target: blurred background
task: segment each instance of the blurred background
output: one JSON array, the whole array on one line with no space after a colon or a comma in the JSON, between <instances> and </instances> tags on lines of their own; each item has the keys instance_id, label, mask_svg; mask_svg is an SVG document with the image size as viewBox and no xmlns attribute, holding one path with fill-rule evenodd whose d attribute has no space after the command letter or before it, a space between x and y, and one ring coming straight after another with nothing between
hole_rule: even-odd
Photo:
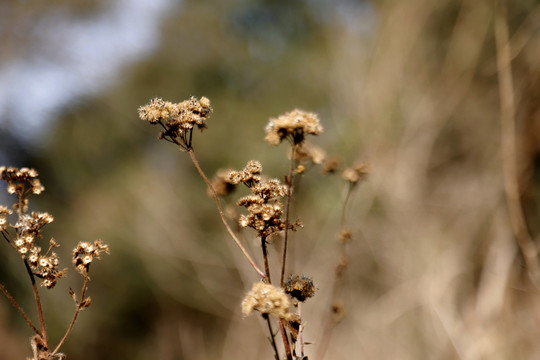
<instances>
[{"instance_id":1,"label":"blurred background","mask_svg":"<svg viewBox=\"0 0 540 360\"><path fill-rule=\"evenodd\" d=\"M63 350L70 359L272 359L265 326L258 316L242 317L239 303L257 277L226 234L204 184L186 154L157 138L158 130L137 118L137 108L157 96L176 102L195 96L207 96L215 109L207 131L195 134L194 144L201 165L210 177L219 168L242 168L249 159L261 160L266 174L283 179L288 167L286 146L272 147L263 141L267 120L295 108L317 112L326 131L313 142L348 165L361 161L370 164L370 177L353 193L348 218L354 239L347 252L350 259L341 296L345 316L333 331L325 359L540 359L540 293L528 274L531 262L519 245L540 243L540 5L536 0L502 1L413 0L271 1L139 0L21 1L9 0L0 2L0 165L27 166L37 169L47 190L31 202L31 209L52 213L56 220L46 229L60 244L61 263L68 267L75 243L102 238L112 251L93 267L89 292L93 305L81 315ZM312 276L319 292L302 307L308 356L315 360L331 298L334 269L341 255L337 235L346 185L338 176L323 176L316 167L301 177L293 212L306 226L292 235L291 271ZM0 298L0 359L20 359L30 356L30 329L4 296ZM80 277L74 271L52 291L42 291L46 317L53 344L60 338L71 320L73 304L67 289L81 287ZM5 243L0 252L0 279L32 315L32 294L19 259ZM246 245L261 263L253 232L244 232ZM277 240L269 255L276 260L281 243ZM2 189L0 204L13 202Z\"/></svg>"}]
</instances>

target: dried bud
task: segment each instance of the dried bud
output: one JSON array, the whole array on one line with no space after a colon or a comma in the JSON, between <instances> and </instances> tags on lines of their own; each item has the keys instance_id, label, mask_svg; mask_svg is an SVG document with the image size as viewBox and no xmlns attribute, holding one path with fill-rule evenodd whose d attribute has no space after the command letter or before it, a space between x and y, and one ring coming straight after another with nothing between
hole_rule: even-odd
<instances>
[{"instance_id":1,"label":"dried bud","mask_svg":"<svg viewBox=\"0 0 540 360\"><path fill-rule=\"evenodd\" d=\"M307 276L293 276L291 275L285 284L285 292L291 296L299 301L304 302L308 298L314 296L316 289L311 278Z\"/></svg>"}]
</instances>

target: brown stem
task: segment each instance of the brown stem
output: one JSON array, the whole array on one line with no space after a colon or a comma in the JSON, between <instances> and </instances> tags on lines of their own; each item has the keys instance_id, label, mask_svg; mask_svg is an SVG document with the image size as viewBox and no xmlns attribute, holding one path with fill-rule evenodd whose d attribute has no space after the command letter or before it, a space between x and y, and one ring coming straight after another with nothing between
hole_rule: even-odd
<instances>
[{"instance_id":1,"label":"brown stem","mask_svg":"<svg viewBox=\"0 0 540 360\"><path fill-rule=\"evenodd\" d=\"M287 360L291 360L293 359L291 349L290 347L288 338L283 321L283 319L278 320L280 324L280 328L282 336L286 354L287 358Z\"/></svg>"},{"instance_id":2,"label":"brown stem","mask_svg":"<svg viewBox=\"0 0 540 360\"><path fill-rule=\"evenodd\" d=\"M304 350L303 329L302 321L300 321L298 333L298 337L300 341L300 345L301 357L304 357ZM298 302L298 315L300 318L300 320L302 316L301 311L301 302Z\"/></svg>"},{"instance_id":3,"label":"brown stem","mask_svg":"<svg viewBox=\"0 0 540 360\"><path fill-rule=\"evenodd\" d=\"M295 155L296 144L293 143L291 149L291 160L290 164L289 173L287 177L287 200L286 205L285 224L285 228L283 250L282 263L280 283L281 287L283 287L285 274L287 253L288 241L289 220L290 210L291 196L293 184Z\"/></svg>"},{"instance_id":4,"label":"brown stem","mask_svg":"<svg viewBox=\"0 0 540 360\"><path fill-rule=\"evenodd\" d=\"M29 265L25 259L24 261L25 267L30 278L35 298L36 302L36 306L40 323L41 331L40 335L44 343L44 345L48 350L48 338L44 318L40 297L35 278Z\"/></svg>"},{"instance_id":5,"label":"brown stem","mask_svg":"<svg viewBox=\"0 0 540 360\"><path fill-rule=\"evenodd\" d=\"M531 280L538 288L540 281L540 271L537 260L538 251L528 230L521 202L516 161L516 131L515 106L513 82L511 67L511 58L508 28L506 21L506 10L503 6L495 19L495 38L496 42L497 70L499 81L500 104L501 110L501 145L503 174L505 195L512 228L519 247L524 259Z\"/></svg>"},{"instance_id":6,"label":"brown stem","mask_svg":"<svg viewBox=\"0 0 540 360\"><path fill-rule=\"evenodd\" d=\"M262 314L267 323L269 332L270 334L271 344L275 354L275 358L276 360L280 360L280 358L275 339L274 333L272 328L270 319L268 315L269 314Z\"/></svg>"},{"instance_id":7,"label":"brown stem","mask_svg":"<svg viewBox=\"0 0 540 360\"><path fill-rule=\"evenodd\" d=\"M335 269L335 276L331 294L330 308L325 317L323 325L323 329L316 355L316 359L323 359L327 349L334 328L337 323L334 317L335 309L339 299L343 285L344 275L348 261L346 242L341 242L341 259ZM341 218L341 230L345 229L348 204L351 198L351 195L355 187L353 184L349 184L348 190L343 203ZM343 238L342 241L346 241Z\"/></svg>"},{"instance_id":8,"label":"brown stem","mask_svg":"<svg viewBox=\"0 0 540 360\"><path fill-rule=\"evenodd\" d=\"M261 238L261 244L263 255L265 270L265 272L268 284L271 284L271 280L269 267L268 254L267 249L266 238L267 237L263 236Z\"/></svg>"},{"instance_id":9,"label":"brown stem","mask_svg":"<svg viewBox=\"0 0 540 360\"><path fill-rule=\"evenodd\" d=\"M66 340L73 328L78 316L80 312L83 307L82 307L84 300L86 290L87 290L89 278L88 274L86 274L84 283L82 288L81 293L80 299L77 305L77 307L71 322L66 332L63 337L54 350L50 355L51 357L55 355Z\"/></svg>"},{"instance_id":10,"label":"brown stem","mask_svg":"<svg viewBox=\"0 0 540 360\"><path fill-rule=\"evenodd\" d=\"M2 291L15 307L24 318L28 324L33 330L37 335L41 335L39 331L34 325L21 307L7 290L1 282L0 284L0 288Z\"/></svg>"},{"instance_id":11,"label":"brown stem","mask_svg":"<svg viewBox=\"0 0 540 360\"><path fill-rule=\"evenodd\" d=\"M211 190L213 198L216 202L220 216L224 225L231 236L246 258L258 274L263 278L267 277L259 268L252 259L246 250L240 242L229 225L226 219L220 203L219 198L217 194L215 189L204 173L199 164L195 156L193 149L189 147L188 151L193 162L199 173L206 183Z\"/></svg>"}]
</instances>

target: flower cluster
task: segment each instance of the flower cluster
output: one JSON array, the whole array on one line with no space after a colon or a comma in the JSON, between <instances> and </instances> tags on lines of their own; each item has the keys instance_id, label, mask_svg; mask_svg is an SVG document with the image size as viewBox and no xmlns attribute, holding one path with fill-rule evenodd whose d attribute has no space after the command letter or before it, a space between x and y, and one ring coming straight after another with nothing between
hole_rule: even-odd
<instances>
[{"instance_id":1,"label":"flower cluster","mask_svg":"<svg viewBox=\"0 0 540 360\"><path fill-rule=\"evenodd\" d=\"M3 231L7 230L8 226L8 223L7 216L12 214L12 211L5 206L1 205L0 206L0 232Z\"/></svg>"},{"instance_id":2,"label":"flower cluster","mask_svg":"<svg viewBox=\"0 0 540 360\"><path fill-rule=\"evenodd\" d=\"M275 232L280 231L285 229L285 224L282 218L282 205L279 199L286 195L287 188L276 179L262 180L261 176L262 166L259 161L249 161L244 169L239 171L230 171L229 176L230 181L234 184L242 183L248 186L253 193L239 199L237 204L244 207L248 210L249 214L240 216L239 223L241 227L250 227L257 230L259 237L266 237Z\"/></svg>"},{"instance_id":3,"label":"flower cluster","mask_svg":"<svg viewBox=\"0 0 540 360\"><path fill-rule=\"evenodd\" d=\"M94 259L100 259L100 254L103 252L109 254L109 248L107 244L103 244L102 240L96 240L93 244L86 242L79 242L77 246L73 251L73 264L76 269L85 277L88 273L89 267L91 263Z\"/></svg>"},{"instance_id":4,"label":"flower cluster","mask_svg":"<svg viewBox=\"0 0 540 360\"><path fill-rule=\"evenodd\" d=\"M251 160L246 164L245 168L239 171L230 171L228 176L230 183L235 185L242 183L249 187L260 182L261 178L262 166L260 162L255 160Z\"/></svg>"},{"instance_id":5,"label":"flower cluster","mask_svg":"<svg viewBox=\"0 0 540 360\"><path fill-rule=\"evenodd\" d=\"M56 253L50 251L55 247L60 246L51 238L49 248L43 255L41 247L36 243L42 236L43 228L54 221L53 216L45 212L36 212L28 213L28 196L40 194L44 189L38 177L37 171L33 169L1 166L0 171L0 178L6 182L8 193L17 195L17 201L12 205L17 212L17 221L13 224L9 224L8 217L14 213L5 206L0 206L0 231L27 264L32 273L41 280L41 285L49 289L54 287L59 279L65 276L66 269L60 270L58 257ZM10 232L10 228L15 231Z\"/></svg>"},{"instance_id":6,"label":"flower cluster","mask_svg":"<svg viewBox=\"0 0 540 360\"><path fill-rule=\"evenodd\" d=\"M305 276L291 275L287 281L284 286L285 293L289 294L292 297L301 302L304 302L306 299L314 296L316 289L314 285L313 281L309 276Z\"/></svg>"},{"instance_id":7,"label":"flower cluster","mask_svg":"<svg viewBox=\"0 0 540 360\"><path fill-rule=\"evenodd\" d=\"M50 255L45 254L44 256L40 254L41 250L38 246L34 246L27 257L28 262L33 272L37 277L42 279L41 284L43 286L50 289L56 285L57 280L65 276L67 272L65 268L61 270L58 269L59 261L57 254L51 251ZM60 246L52 238L50 241L50 249Z\"/></svg>"},{"instance_id":8,"label":"flower cluster","mask_svg":"<svg viewBox=\"0 0 540 360\"><path fill-rule=\"evenodd\" d=\"M294 148L294 159L299 161L301 163L311 163L317 165L322 164L326 159L326 155L325 151L321 148L311 144L305 142L300 144Z\"/></svg>"},{"instance_id":9,"label":"flower cluster","mask_svg":"<svg viewBox=\"0 0 540 360\"><path fill-rule=\"evenodd\" d=\"M207 128L206 120L210 117L212 111L209 98L203 97L199 100L192 96L190 99L175 104L159 98L152 99L149 104L141 107L138 110L139 117L143 120L147 121L151 124L160 124L164 129L158 138L174 142L179 140L184 150L191 148L191 144L192 130L196 127L201 130Z\"/></svg>"},{"instance_id":10,"label":"flower cluster","mask_svg":"<svg viewBox=\"0 0 540 360\"><path fill-rule=\"evenodd\" d=\"M358 164L352 167L348 168L346 168L342 173L342 178L350 183L351 185L355 185L362 180L365 179L369 172L368 170L368 166L364 164Z\"/></svg>"},{"instance_id":11,"label":"flower cluster","mask_svg":"<svg viewBox=\"0 0 540 360\"><path fill-rule=\"evenodd\" d=\"M272 285L263 282L259 282L254 284L251 290L246 295L242 302L242 312L246 317L255 311L258 311L263 314L271 314L278 318L290 321L298 317L292 312L290 308L291 305L288 297L283 290Z\"/></svg>"},{"instance_id":12,"label":"flower cluster","mask_svg":"<svg viewBox=\"0 0 540 360\"><path fill-rule=\"evenodd\" d=\"M274 145L279 145L284 139L288 139L294 144L298 144L303 142L305 138L305 134L318 135L323 131L323 129L316 114L303 111L297 109L277 117L279 118L271 118L265 129L266 133L265 140Z\"/></svg>"},{"instance_id":13,"label":"flower cluster","mask_svg":"<svg viewBox=\"0 0 540 360\"><path fill-rule=\"evenodd\" d=\"M32 194L38 195L45 190L43 186L38 178L38 174L36 170L27 168L20 168L0 166L0 179L5 181L8 185L7 189L8 193L18 195L18 201L13 205L14 209L20 212L24 212L27 211L28 205L28 201L27 197Z\"/></svg>"}]
</instances>

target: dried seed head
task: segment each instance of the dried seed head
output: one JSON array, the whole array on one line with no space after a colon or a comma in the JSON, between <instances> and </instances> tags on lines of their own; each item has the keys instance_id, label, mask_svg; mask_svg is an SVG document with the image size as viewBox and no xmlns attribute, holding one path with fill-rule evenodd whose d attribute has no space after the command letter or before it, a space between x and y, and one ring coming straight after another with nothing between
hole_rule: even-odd
<instances>
[{"instance_id":1,"label":"dried seed head","mask_svg":"<svg viewBox=\"0 0 540 360\"><path fill-rule=\"evenodd\" d=\"M36 170L23 167L23 168L10 167L0 166L0 179L6 181L8 185L7 189L9 194L18 194L21 199L25 196L29 195L25 192L29 189L31 193L38 195L45 190L43 186L38 178L38 174ZM17 211L19 206L17 202ZM22 209L20 210L24 211L26 210ZM26 201L24 205L26 205Z\"/></svg>"},{"instance_id":2,"label":"dried seed head","mask_svg":"<svg viewBox=\"0 0 540 360\"><path fill-rule=\"evenodd\" d=\"M235 183L232 182L230 175L233 171L229 169L219 169L214 176L211 182L213 187L216 192L217 196L225 196L231 193L235 190ZM213 197L212 191L209 187L207 192L210 197Z\"/></svg>"},{"instance_id":3,"label":"dried seed head","mask_svg":"<svg viewBox=\"0 0 540 360\"><path fill-rule=\"evenodd\" d=\"M206 120L211 116L212 110L209 99L204 97L199 100L192 96L190 99L174 104L159 98L152 99L149 104L143 106L138 109L138 113L140 118L154 125L160 123L165 129L160 134L159 138L168 140L180 145L184 150L191 148L191 143L192 131L195 126L201 130L207 128Z\"/></svg>"},{"instance_id":4,"label":"dried seed head","mask_svg":"<svg viewBox=\"0 0 540 360\"><path fill-rule=\"evenodd\" d=\"M109 247L100 240L96 240L93 245L87 242L79 242L77 246L73 251L73 265L82 275L86 276L88 272L88 269L93 259L99 259L102 252L109 254Z\"/></svg>"},{"instance_id":5,"label":"dried seed head","mask_svg":"<svg viewBox=\"0 0 540 360\"><path fill-rule=\"evenodd\" d=\"M328 158L323 162L322 169L324 174L332 174L336 172L341 164L341 160L338 156L333 156Z\"/></svg>"},{"instance_id":6,"label":"dried seed head","mask_svg":"<svg viewBox=\"0 0 540 360\"><path fill-rule=\"evenodd\" d=\"M294 158L302 163L310 163L318 165L322 164L326 160L326 155L325 151L321 148L311 144L305 142L300 144L294 148L295 153L294 154Z\"/></svg>"},{"instance_id":7,"label":"dried seed head","mask_svg":"<svg viewBox=\"0 0 540 360\"><path fill-rule=\"evenodd\" d=\"M176 105L170 102L164 100L160 98L154 98L146 105L139 108L138 111L139 117L143 120L147 121L152 124L155 124L161 121L167 121L171 117L178 116L178 109Z\"/></svg>"},{"instance_id":8,"label":"dried seed head","mask_svg":"<svg viewBox=\"0 0 540 360\"><path fill-rule=\"evenodd\" d=\"M242 311L245 316L250 315L254 311L258 311L263 314L271 314L276 317L281 319L288 320L295 318L295 314L290 310L290 302L287 296L283 290L272 285L263 282L259 282L254 284L251 290L247 294L242 302Z\"/></svg>"},{"instance_id":9,"label":"dried seed head","mask_svg":"<svg viewBox=\"0 0 540 360\"><path fill-rule=\"evenodd\" d=\"M350 184L355 185L360 181L366 178L367 174L369 173L368 168L368 166L364 164L358 164L353 167L345 169L342 174L342 178L350 183Z\"/></svg>"},{"instance_id":10,"label":"dried seed head","mask_svg":"<svg viewBox=\"0 0 540 360\"><path fill-rule=\"evenodd\" d=\"M304 302L308 298L314 296L316 289L311 278L307 276L302 276L294 275L296 276L291 275L285 284L285 292L291 296L299 301Z\"/></svg>"},{"instance_id":11,"label":"dried seed head","mask_svg":"<svg viewBox=\"0 0 540 360\"><path fill-rule=\"evenodd\" d=\"M279 145L284 139L288 139L295 144L299 144L303 142L306 134L319 135L323 130L323 129L316 114L303 111L297 109L277 117L279 118L271 118L265 129L266 133L265 140L269 142L272 145Z\"/></svg>"},{"instance_id":12,"label":"dried seed head","mask_svg":"<svg viewBox=\"0 0 540 360\"><path fill-rule=\"evenodd\" d=\"M260 162L255 160L250 160L242 170L238 171L233 170L229 172L228 177L228 181L232 184L236 185L242 183L251 188L255 184L260 183L261 179L262 166Z\"/></svg>"}]
</instances>

